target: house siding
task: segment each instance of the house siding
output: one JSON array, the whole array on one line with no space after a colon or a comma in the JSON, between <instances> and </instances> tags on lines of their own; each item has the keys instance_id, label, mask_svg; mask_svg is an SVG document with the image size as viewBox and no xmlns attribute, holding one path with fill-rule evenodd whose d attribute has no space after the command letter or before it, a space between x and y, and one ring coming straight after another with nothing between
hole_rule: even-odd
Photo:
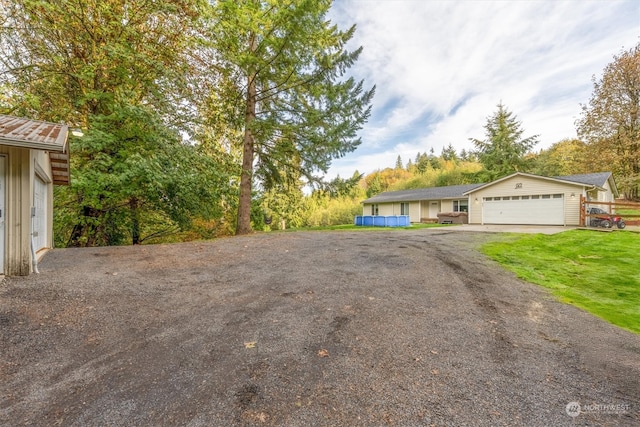
<instances>
[{"instance_id":1,"label":"house siding","mask_svg":"<svg viewBox=\"0 0 640 427\"><path fill-rule=\"evenodd\" d=\"M598 192L598 195L599 201L610 202L615 202L615 196L614 196L610 185L608 181L603 187L608 191L604 192Z\"/></svg>"},{"instance_id":2,"label":"house siding","mask_svg":"<svg viewBox=\"0 0 640 427\"><path fill-rule=\"evenodd\" d=\"M441 212L453 212L453 200L442 200L441 203L440 208ZM460 199L455 199L458 200Z\"/></svg>"},{"instance_id":3,"label":"house siding","mask_svg":"<svg viewBox=\"0 0 640 427\"><path fill-rule=\"evenodd\" d=\"M421 212L421 204L418 200L414 202L410 202L409 211L409 219L411 223L416 223L420 222Z\"/></svg>"},{"instance_id":4,"label":"house siding","mask_svg":"<svg viewBox=\"0 0 640 427\"><path fill-rule=\"evenodd\" d=\"M607 182L601 187L607 190L606 192L599 191L595 190L587 191L585 194L587 201L602 202L615 202L615 195L614 195L609 182ZM614 206L602 205L598 205L592 206L602 208L610 212L615 213L615 209Z\"/></svg>"},{"instance_id":5,"label":"house siding","mask_svg":"<svg viewBox=\"0 0 640 427\"><path fill-rule=\"evenodd\" d=\"M579 214L580 206L579 197L584 190L584 186L580 184L569 184L524 176L516 176L509 179L473 192L469 193L470 212L469 223L476 224L482 224L482 202L484 197L517 196L527 195L560 194L564 194L564 219L565 225L579 225Z\"/></svg>"},{"instance_id":6,"label":"house siding","mask_svg":"<svg viewBox=\"0 0 640 427\"><path fill-rule=\"evenodd\" d=\"M388 216L401 215L401 202L395 203L378 203L378 216ZM409 202L409 216L410 222L420 222L421 209L421 205L419 201ZM365 203L363 206L363 215L371 215L373 211L371 211L373 204Z\"/></svg>"}]
</instances>

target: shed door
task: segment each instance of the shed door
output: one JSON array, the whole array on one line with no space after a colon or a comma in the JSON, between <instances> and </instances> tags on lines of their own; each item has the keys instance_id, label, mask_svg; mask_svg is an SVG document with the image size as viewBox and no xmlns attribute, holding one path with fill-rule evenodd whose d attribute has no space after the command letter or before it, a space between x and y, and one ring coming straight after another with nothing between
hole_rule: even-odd
<instances>
[{"instance_id":1,"label":"shed door","mask_svg":"<svg viewBox=\"0 0 640 427\"><path fill-rule=\"evenodd\" d=\"M0 274L4 274L5 270L5 219L6 215L5 202L5 179L6 157L0 155Z\"/></svg>"},{"instance_id":2,"label":"shed door","mask_svg":"<svg viewBox=\"0 0 640 427\"><path fill-rule=\"evenodd\" d=\"M564 225L564 199L563 194L547 194L545 195L515 196L511 197L486 197L483 201L483 224L489 224L557 225Z\"/></svg>"},{"instance_id":3,"label":"shed door","mask_svg":"<svg viewBox=\"0 0 640 427\"><path fill-rule=\"evenodd\" d=\"M41 249L47 247L47 217L46 213L47 201L47 184L36 175L34 182L34 210L32 219L33 223L32 230L33 232L35 252Z\"/></svg>"}]
</instances>

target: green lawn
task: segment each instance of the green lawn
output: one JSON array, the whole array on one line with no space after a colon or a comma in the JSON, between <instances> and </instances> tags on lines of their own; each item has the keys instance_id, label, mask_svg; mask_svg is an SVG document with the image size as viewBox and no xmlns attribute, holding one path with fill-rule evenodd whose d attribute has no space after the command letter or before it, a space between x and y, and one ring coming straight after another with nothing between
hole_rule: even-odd
<instances>
[{"instance_id":1,"label":"green lawn","mask_svg":"<svg viewBox=\"0 0 640 427\"><path fill-rule=\"evenodd\" d=\"M628 231L601 232L588 230L574 230L552 235L530 235L512 234L498 235L495 240L482 246L481 251L494 259L526 281L538 284L547 288L562 301L577 306L618 326L640 334L640 234Z\"/></svg>"}]
</instances>

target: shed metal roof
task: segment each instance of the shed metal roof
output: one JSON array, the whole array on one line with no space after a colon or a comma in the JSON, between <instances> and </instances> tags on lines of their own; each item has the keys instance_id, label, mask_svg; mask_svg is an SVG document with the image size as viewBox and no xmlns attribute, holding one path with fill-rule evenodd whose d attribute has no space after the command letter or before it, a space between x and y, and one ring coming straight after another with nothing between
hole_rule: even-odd
<instances>
[{"instance_id":1,"label":"shed metal roof","mask_svg":"<svg viewBox=\"0 0 640 427\"><path fill-rule=\"evenodd\" d=\"M68 185L70 180L69 165L69 154L67 141L68 135L68 126L63 124L40 121L3 115L0 115L0 145L12 146L16 147L48 151L51 162L53 183L59 185Z\"/></svg>"}]
</instances>

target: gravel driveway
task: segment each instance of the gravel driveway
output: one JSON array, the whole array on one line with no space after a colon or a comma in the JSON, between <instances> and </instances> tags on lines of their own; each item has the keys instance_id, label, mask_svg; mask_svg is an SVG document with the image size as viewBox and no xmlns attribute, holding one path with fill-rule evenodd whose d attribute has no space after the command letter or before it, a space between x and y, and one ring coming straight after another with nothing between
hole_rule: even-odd
<instances>
[{"instance_id":1,"label":"gravel driveway","mask_svg":"<svg viewBox=\"0 0 640 427\"><path fill-rule=\"evenodd\" d=\"M516 279L473 249L491 235L484 233L423 229L362 232L308 232L263 234L205 242L166 245L53 250L41 263L39 276L7 278L0 288L0 426L228 426L232 425L307 426L437 425L512 426L640 425L640 336L621 330L576 308L558 303L544 290Z\"/></svg>"}]
</instances>

